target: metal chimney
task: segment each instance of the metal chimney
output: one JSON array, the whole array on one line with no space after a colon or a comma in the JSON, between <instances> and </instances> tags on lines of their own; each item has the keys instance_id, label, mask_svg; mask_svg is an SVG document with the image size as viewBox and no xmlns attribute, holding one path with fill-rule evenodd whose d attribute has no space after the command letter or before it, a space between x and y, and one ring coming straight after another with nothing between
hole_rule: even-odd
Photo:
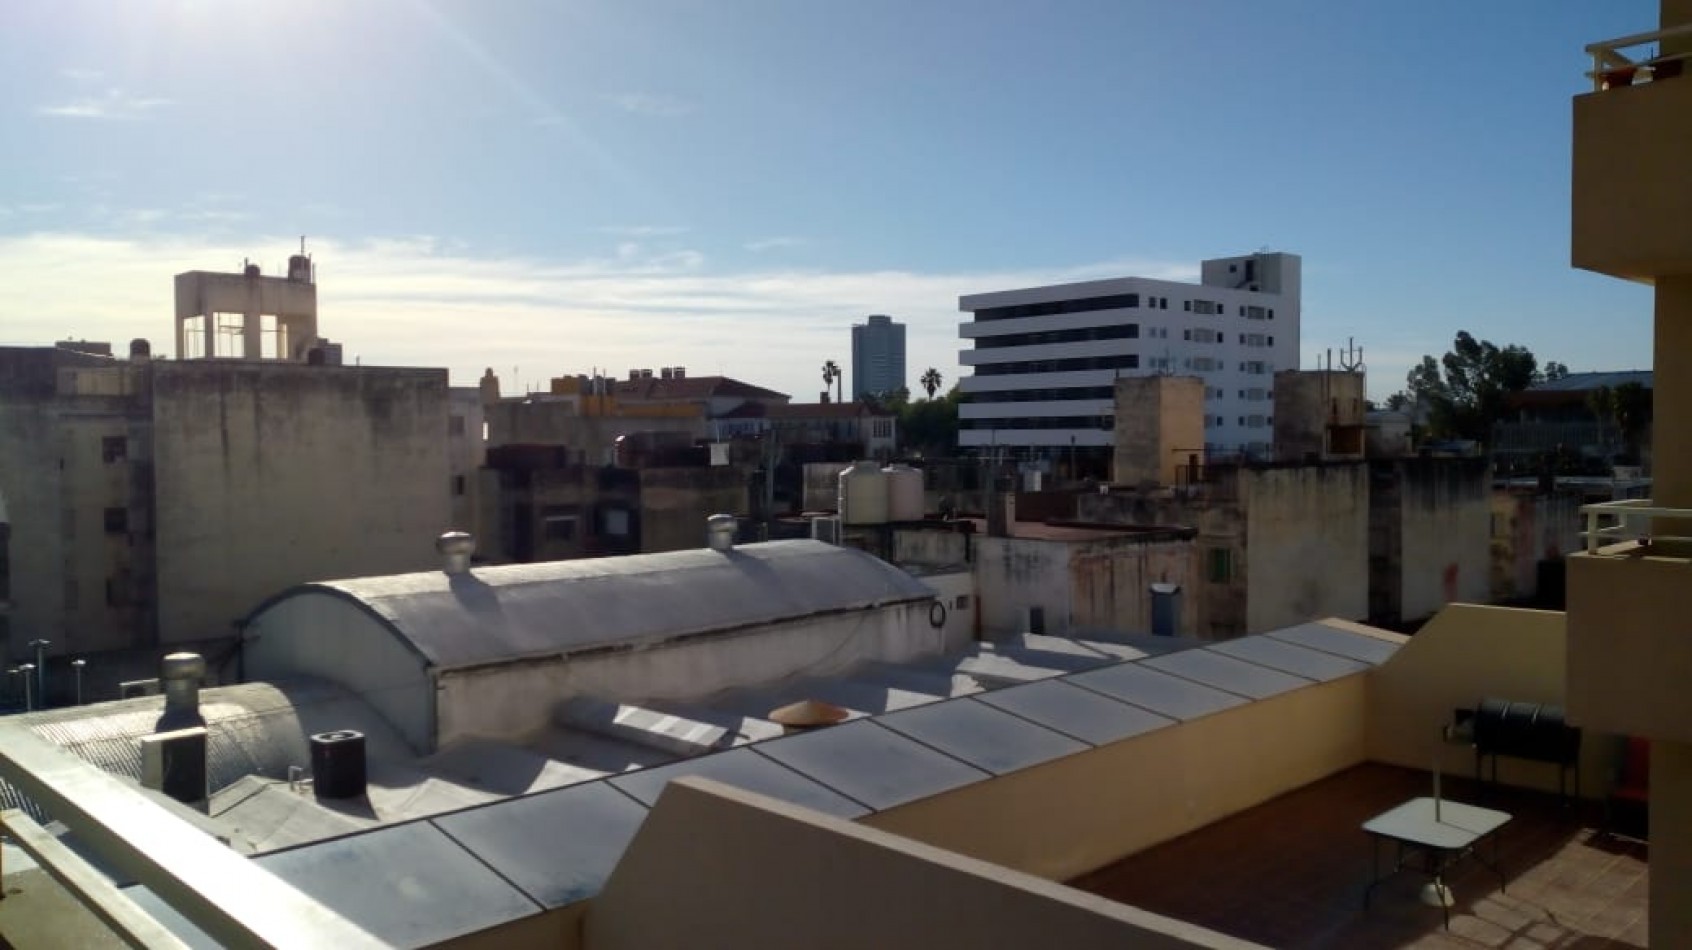
<instances>
[{"instance_id":1,"label":"metal chimney","mask_svg":"<svg viewBox=\"0 0 1692 950\"><path fill-rule=\"evenodd\" d=\"M733 550L734 538L737 528L737 520L734 515L718 513L710 516L707 520L707 545L712 551L727 552Z\"/></svg>"},{"instance_id":2,"label":"metal chimney","mask_svg":"<svg viewBox=\"0 0 1692 950\"><path fill-rule=\"evenodd\" d=\"M471 564L471 558L475 550L475 539L470 533L456 530L446 532L440 535L436 544L437 550L443 557L442 570L449 575L468 574Z\"/></svg>"}]
</instances>

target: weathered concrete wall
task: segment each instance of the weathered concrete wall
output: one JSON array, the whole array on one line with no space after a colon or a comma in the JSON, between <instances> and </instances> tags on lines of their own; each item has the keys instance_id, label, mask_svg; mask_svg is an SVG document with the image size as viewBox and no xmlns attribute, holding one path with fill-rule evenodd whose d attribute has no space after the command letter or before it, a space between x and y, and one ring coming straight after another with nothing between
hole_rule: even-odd
<instances>
[{"instance_id":1,"label":"weathered concrete wall","mask_svg":"<svg viewBox=\"0 0 1692 950\"><path fill-rule=\"evenodd\" d=\"M1112 482L1131 486L1145 483L1175 485L1178 469L1186 464L1189 453L1202 456L1205 443L1205 381L1199 377L1150 376L1120 378L1116 381L1114 449Z\"/></svg>"},{"instance_id":2,"label":"weathered concrete wall","mask_svg":"<svg viewBox=\"0 0 1692 950\"><path fill-rule=\"evenodd\" d=\"M1480 459L1405 459L1397 463L1402 483L1399 491L1401 528L1400 572L1402 587L1401 620L1412 621L1428 617L1450 602L1485 603L1491 591L1490 490L1487 461Z\"/></svg>"},{"instance_id":3,"label":"weathered concrete wall","mask_svg":"<svg viewBox=\"0 0 1692 950\"><path fill-rule=\"evenodd\" d=\"M455 387L449 390L449 412L447 433L451 503L451 524L455 529L468 531L480 538L486 534L485 526L480 522L480 481L475 474L485 463L486 454L483 434L485 417L480 390L476 387Z\"/></svg>"},{"instance_id":4,"label":"weathered concrete wall","mask_svg":"<svg viewBox=\"0 0 1692 950\"><path fill-rule=\"evenodd\" d=\"M1369 480L1367 467L1361 464L1325 464L1253 470L1241 474L1246 514L1246 556L1239 565L1247 586L1247 619L1245 633L1258 633L1325 617L1359 620L1368 615Z\"/></svg>"},{"instance_id":5,"label":"weathered concrete wall","mask_svg":"<svg viewBox=\"0 0 1692 950\"><path fill-rule=\"evenodd\" d=\"M0 489L9 526L3 599L11 607L0 613L0 656L15 661L34 656L26 644L37 637L51 641L48 656L118 649L151 641L153 628L151 507L144 369L110 360L44 348L0 348ZM106 460L107 439L122 442L122 456ZM107 521L107 510L115 510L121 523Z\"/></svg>"},{"instance_id":6,"label":"weathered concrete wall","mask_svg":"<svg viewBox=\"0 0 1692 950\"><path fill-rule=\"evenodd\" d=\"M1193 634L1214 638L1244 634L1248 623L1247 518L1241 502L1240 470L1230 469L1194 493L1166 491L1081 494L1076 496L1080 521L1147 526L1186 526L1198 530L1193 546L1192 583L1183 589L1183 630L1186 626L1185 615L1191 614Z\"/></svg>"},{"instance_id":7,"label":"weathered concrete wall","mask_svg":"<svg viewBox=\"0 0 1692 950\"><path fill-rule=\"evenodd\" d=\"M1274 396L1272 404L1275 458L1287 461L1321 460L1330 456L1355 457L1363 454L1363 429L1365 414L1363 373L1317 370L1312 371L1286 370L1274 374Z\"/></svg>"},{"instance_id":8,"label":"weathered concrete wall","mask_svg":"<svg viewBox=\"0 0 1692 950\"><path fill-rule=\"evenodd\" d=\"M1494 491L1491 496L1492 561L1491 594L1495 602L1534 597L1538 593L1540 562L1558 559L1581 548L1580 497L1571 493L1533 494L1522 492Z\"/></svg>"},{"instance_id":9,"label":"weathered concrete wall","mask_svg":"<svg viewBox=\"0 0 1692 950\"><path fill-rule=\"evenodd\" d=\"M976 538L975 568L981 615L981 630L984 637L1026 632L1028 608L1041 607L1047 634L1063 635L1076 628L1107 629L1135 633L1151 631L1150 583L1175 583L1190 591L1194 573L1194 544L1188 541L1150 541L1134 538L1082 541L982 537ZM1198 612L1192 608L1193 598L1189 593L1178 630L1188 634L1200 630Z\"/></svg>"},{"instance_id":10,"label":"weathered concrete wall","mask_svg":"<svg viewBox=\"0 0 1692 950\"><path fill-rule=\"evenodd\" d=\"M918 575L920 580L934 590L945 611L941 633L948 646L965 642L978 637L977 608L979 601L975 576L972 570L959 570L949 572Z\"/></svg>"},{"instance_id":11,"label":"weathered concrete wall","mask_svg":"<svg viewBox=\"0 0 1692 950\"><path fill-rule=\"evenodd\" d=\"M438 701L439 742L444 745L465 738L519 739L548 724L554 704L580 695L627 702L697 699L707 693L731 687L774 682L799 673L823 675L869 659L898 663L966 645L967 634L934 629L929 623L929 601L923 600L869 610L812 617L718 636L704 636L634 651L604 651L574 657L450 672L440 678Z\"/></svg>"},{"instance_id":12,"label":"weathered concrete wall","mask_svg":"<svg viewBox=\"0 0 1692 950\"><path fill-rule=\"evenodd\" d=\"M306 580L425 570L435 564L434 539L450 522L447 440L447 373L443 370L305 366L300 364L196 361L154 364L154 435L160 632L164 641L233 634L233 624L269 595Z\"/></svg>"},{"instance_id":13,"label":"weathered concrete wall","mask_svg":"<svg viewBox=\"0 0 1692 950\"><path fill-rule=\"evenodd\" d=\"M967 564L972 556L972 547L976 539L975 535L961 531L936 528L900 527L891 528L893 542L890 562L901 566L946 567Z\"/></svg>"},{"instance_id":14,"label":"weathered concrete wall","mask_svg":"<svg viewBox=\"0 0 1692 950\"><path fill-rule=\"evenodd\" d=\"M846 463L806 463L803 467L803 510L825 512L838 510L838 480L840 472L849 467Z\"/></svg>"},{"instance_id":15,"label":"weathered concrete wall","mask_svg":"<svg viewBox=\"0 0 1692 950\"><path fill-rule=\"evenodd\" d=\"M641 554L705 547L705 520L712 514L724 513L744 516L748 513L747 472L732 466L692 468L644 469L640 471L640 520Z\"/></svg>"}]
</instances>

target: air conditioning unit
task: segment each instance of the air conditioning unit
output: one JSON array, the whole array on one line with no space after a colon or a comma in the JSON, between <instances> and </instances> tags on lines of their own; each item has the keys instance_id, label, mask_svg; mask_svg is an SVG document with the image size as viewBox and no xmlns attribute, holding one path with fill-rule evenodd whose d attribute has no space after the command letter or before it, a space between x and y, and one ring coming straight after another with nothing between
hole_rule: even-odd
<instances>
[{"instance_id":1,"label":"air conditioning unit","mask_svg":"<svg viewBox=\"0 0 1692 950\"><path fill-rule=\"evenodd\" d=\"M127 699L148 696L160 695L162 691L161 681L155 678L149 679L121 682L119 686L119 699Z\"/></svg>"}]
</instances>

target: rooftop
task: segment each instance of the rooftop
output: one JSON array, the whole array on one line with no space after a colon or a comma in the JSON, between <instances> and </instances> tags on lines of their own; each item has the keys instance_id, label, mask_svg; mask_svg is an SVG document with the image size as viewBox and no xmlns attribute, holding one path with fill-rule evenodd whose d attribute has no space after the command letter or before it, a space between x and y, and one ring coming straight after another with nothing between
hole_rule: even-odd
<instances>
[{"instance_id":1,"label":"rooftop","mask_svg":"<svg viewBox=\"0 0 1692 950\"><path fill-rule=\"evenodd\" d=\"M1460 864L1446 879L1455 899L1449 931L1442 929L1440 912L1417 901L1422 877L1410 871L1388 879L1376 889L1368 911L1362 906L1371 844L1360 828L1363 822L1410 798L1429 794L1430 776L1424 771L1365 763L1070 882L1080 889L1268 946L1309 948L1646 947L1647 846L1637 840L1598 833L1597 806L1565 807L1553 795L1509 787L1481 789L1474 782L1447 776L1443 793L1454 800L1480 804L1513 814L1500 837L1498 863L1507 878L1504 888L1487 868L1471 860Z\"/></svg>"}]
</instances>

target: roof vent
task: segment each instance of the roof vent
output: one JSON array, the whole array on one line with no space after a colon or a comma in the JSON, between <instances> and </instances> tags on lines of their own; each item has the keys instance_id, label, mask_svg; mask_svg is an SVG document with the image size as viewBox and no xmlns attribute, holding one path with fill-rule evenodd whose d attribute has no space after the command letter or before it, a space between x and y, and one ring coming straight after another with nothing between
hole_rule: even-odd
<instances>
[{"instance_id":1,"label":"roof vent","mask_svg":"<svg viewBox=\"0 0 1692 950\"><path fill-rule=\"evenodd\" d=\"M437 550L443 557L442 571L450 575L466 574L470 571L471 557L475 551L475 539L470 533L456 530L446 532L440 535L436 543Z\"/></svg>"},{"instance_id":2,"label":"roof vent","mask_svg":"<svg viewBox=\"0 0 1692 950\"><path fill-rule=\"evenodd\" d=\"M161 679L165 696L165 709L156 727L155 732L165 732L205 725L198 708L199 689L206 672L206 663L198 653L179 652L166 655L162 660Z\"/></svg>"},{"instance_id":3,"label":"roof vent","mask_svg":"<svg viewBox=\"0 0 1692 950\"><path fill-rule=\"evenodd\" d=\"M734 544L734 538L737 528L737 520L734 515L718 513L710 516L707 520L707 544L710 550L722 552L732 551Z\"/></svg>"}]
</instances>

